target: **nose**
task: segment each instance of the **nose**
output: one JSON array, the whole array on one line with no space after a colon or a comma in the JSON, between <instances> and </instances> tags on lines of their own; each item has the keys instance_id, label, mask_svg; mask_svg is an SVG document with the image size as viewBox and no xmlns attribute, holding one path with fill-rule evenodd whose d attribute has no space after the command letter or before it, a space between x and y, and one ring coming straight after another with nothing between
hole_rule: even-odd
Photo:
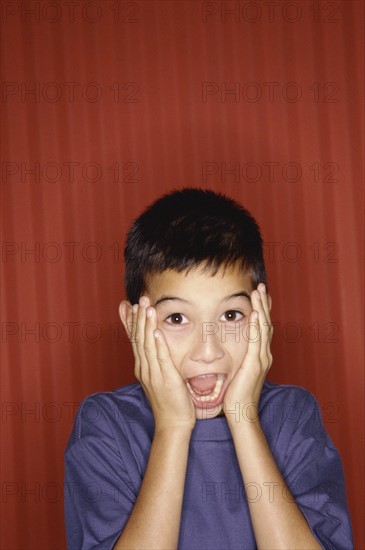
<instances>
[{"instance_id":1,"label":"nose","mask_svg":"<svg viewBox=\"0 0 365 550\"><path fill-rule=\"evenodd\" d=\"M224 350L221 344L220 334L220 330L207 331L201 330L196 333L190 356L193 361L200 362L213 363L218 361L224 357Z\"/></svg>"}]
</instances>

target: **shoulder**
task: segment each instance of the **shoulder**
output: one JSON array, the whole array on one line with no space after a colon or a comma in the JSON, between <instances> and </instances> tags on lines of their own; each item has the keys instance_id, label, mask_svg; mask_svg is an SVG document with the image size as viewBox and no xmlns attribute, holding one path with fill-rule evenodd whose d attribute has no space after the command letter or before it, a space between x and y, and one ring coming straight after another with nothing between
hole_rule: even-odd
<instances>
[{"instance_id":1,"label":"shoulder","mask_svg":"<svg viewBox=\"0 0 365 550\"><path fill-rule=\"evenodd\" d=\"M276 384L267 381L260 397L260 422L279 468L283 472L287 472L296 464L300 464L307 459L319 464L320 460L326 467L330 464L335 464L336 471L340 471L338 452L329 434L326 429L318 403L313 394L305 388L296 385Z\"/></svg>"},{"instance_id":2,"label":"shoulder","mask_svg":"<svg viewBox=\"0 0 365 550\"><path fill-rule=\"evenodd\" d=\"M93 393L84 398L79 407L64 453L65 463L69 479L74 475L78 478L88 473L92 476L103 477L104 481L109 479L114 479L116 486L127 479L127 483L132 482L134 487L138 487L146 467L154 431L153 414L140 382L135 382L110 391Z\"/></svg>"},{"instance_id":3,"label":"shoulder","mask_svg":"<svg viewBox=\"0 0 365 550\"><path fill-rule=\"evenodd\" d=\"M123 433L127 436L134 431L138 432L138 428L141 427L149 432L154 429L153 420L153 416L150 407L140 383L136 382L123 386L111 391L103 392L97 392L89 395L83 399L77 412L71 437L75 440L91 435L109 434L119 439Z\"/></svg>"},{"instance_id":4,"label":"shoulder","mask_svg":"<svg viewBox=\"0 0 365 550\"><path fill-rule=\"evenodd\" d=\"M288 438L299 431L304 435L315 434L321 434L325 435L322 416L317 400L313 394L305 388L300 386L284 384L278 384L266 381L263 387L260 399L260 419L270 432L281 433L286 433Z\"/></svg>"},{"instance_id":5,"label":"shoulder","mask_svg":"<svg viewBox=\"0 0 365 550\"><path fill-rule=\"evenodd\" d=\"M303 405L314 407L318 407L317 401L314 395L310 391L303 387L295 385L273 383L269 381L265 381L260 398L260 406L265 407L269 402L274 402L283 406L293 405L294 404L298 406Z\"/></svg>"}]
</instances>

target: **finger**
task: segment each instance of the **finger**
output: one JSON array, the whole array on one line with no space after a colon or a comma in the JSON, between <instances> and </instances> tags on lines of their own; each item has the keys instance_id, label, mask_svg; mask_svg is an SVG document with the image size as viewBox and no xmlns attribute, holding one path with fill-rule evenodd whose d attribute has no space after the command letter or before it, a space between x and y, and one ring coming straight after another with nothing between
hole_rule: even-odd
<instances>
[{"instance_id":1,"label":"finger","mask_svg":"<svg viewBox=\"0 0 365 550\"><path fill-rule=\"evenodd\" d=\"M148 362L145 351L145 336L146 314L146 306L142 305L142 301L144 297L140 297L138 308L137 317L137 327L138 337L136 345L138 354L140 359L140 372L141 380L148 382L150 379L150 374Z\"/></svg>"},{"instance_id":2,"label":"finger","mask_svg":"<svg viewBox=\"0 0 365 550\"><path fill-rule=\"evenodd\" d=\"M248 326L248 346L247 351L245 357L245 361L254 362L260 361L261 337L261 333L259 324L258 313L256 310L253 310L250 316ZM257 315L257 318L254 316Z\"/></svg>"},{"instance_id":3,"label":"finger","mask_svg":"<svg viewBox=\"0 0 365 550\"><path fill-rule=\"evenodd\" d=\"M157 327L157 319L156 310L151 306L146 309L146 316L145 335L144 348L146 356L150 369L151 380L155 377L161 377L161 370L157 354L156 339L154 336L153 332Z\"/></svg>"},{"instance_id":4,"label":"finger","mask_svg":"<svg viewBox=\"0 0 365 550\"><path fill-rule=\"evenodd\" d=\"M131 319L132 323L131 330L132 328L131 341L132 347L135 360L135 366L134 373L137 379L140 380L140 374L141 364L139 354L137 348L137 344L139 337L137 324L137 320L138 304L134 304L132 308Z\"/></svg>"},{"instance_id":5,"label":"finger","mask_svg":"<svg viewBox=\"0 0 365 550\"><path fill-rule=\"evenodd\" d=\"M265 314L267 320L270 321L270 313L268 305L268 295L267 295L265 287L263 283L261 283L258 287L259 292L260 292L262 304Z\"/></svg>"},{"instance_id":6,"label":"finger","mask_svg":"<svg viewBox=\"0 0 365 550\"><path fill-rule=\"evenodd\" d=\"M260 284L258 288L260 288L260 294L261 300L257 300L257 306L260 310L259 304L264 312L264 319L262 322L262 327L263 335L262 333L263 353L270 354L270 345L272 338L273 327L271 322L270 313L268 305L268 297L266 293L267 292L263 292L264 285Z\"/></svg>"},{"instance_id":7,"label":"finger","mask_svg":"<svg viewBox=\"0 0 365 550\"><path fill-rule=\"evenodd\" d=\"M269 338L270 344L272 340L274 327L273 327L270 314L269 303L268 304L269 295L267 294L265 285L261 282L261 289L262 302L266 317L266 323L265 325L268 332L268 333Z\"/></svg>"},{"instance_id":8,"label":"finger","mask_svg":"<svg viewBox=\"0 0 365 550\"><path fill-rule=\"evenodd\" d=\"M156 344L157 356L159 364L161 369L161 373L165 380L169 378L174 381L179 380L177 379L183 380L180 374L176 368L172 360L170 353L164 334L159 330L155 330L154 335Z\"/></svg>"},{"instance_id":9,"label":"finger","mask_svg":"<svg viewBox=\"0 0 365 550\"><path fill-rule=\"evenodd\" d=\"M267 320L264 308L261 292L258 289L251 294L252 297L253 307L258 313L259 317L259 327L261 338L260 358L264 361L267 354L267 349L269 340L268 333L268 328L269 323Z\"/></svg>"},{"instance_id":10,"label":"finger","mask_svg":"<svg viewBox=\"0 0 365 550\"><path fill-rule=\"evenodd\" d=\"M260 370L265 372L270 368L272 361L272 357L270 349L267 345L267 336L266 332L262 330L262 326L260 322L259 312L257 310L257 319L254 318L255 309L251 314L250 329L251 333L249 347L245 359L246 364L258 365Z\"/></svg>"}]
</instances>

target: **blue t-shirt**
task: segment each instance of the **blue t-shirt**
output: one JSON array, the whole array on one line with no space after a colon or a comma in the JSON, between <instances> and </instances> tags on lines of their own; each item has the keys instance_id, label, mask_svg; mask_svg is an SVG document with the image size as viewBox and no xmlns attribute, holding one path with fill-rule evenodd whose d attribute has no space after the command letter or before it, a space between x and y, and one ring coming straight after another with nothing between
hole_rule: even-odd
<instances>
[{"instance_id":1,"label":"blue t-shirt","mask_svg":"<svg viewBox=\"0 0 365 550\"><path fill-rule=\"evenodd\" d=\"M65 453L65 519L68 550L112 549L130 516L139 491L147 465L154 432L154 419L151 408L140 382L134 382L114 391L96 393L88 397L81 403ZM259 404L260 423L278 467L289 488L318 542L327 550L353 550L353 543L341 458L323 424L317 401L306 389L295 386L275 384L265 381ZM269 490L275 498L275 487L269 483L263 487L253 483L245 484L242 478L231 433L225 416L196 421L190 442L179 537L179 550L252 550L257 548L250 517L247 499L259 499L266 490L265 498L269 498Z\"/></svg>"}]
</instances>

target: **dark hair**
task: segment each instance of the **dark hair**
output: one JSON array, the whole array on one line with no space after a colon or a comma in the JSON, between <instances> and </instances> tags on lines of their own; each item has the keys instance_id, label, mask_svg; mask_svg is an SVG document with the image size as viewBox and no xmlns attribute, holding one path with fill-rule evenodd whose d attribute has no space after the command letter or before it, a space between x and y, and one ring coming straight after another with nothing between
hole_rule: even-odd
<instances>
[{"instance_id":1,"label":"dark hair","mask_svg":"<svg viewBox=\"0 0 365 550\"><path fill-rule=\"evenodd\" d=\"M267 277L264 262L260 229L256 221L248 211L236 201L222 194L209 189L189 188L175 189L171 192L161 196L150 205L146 209L138 218L134 219L128 232L124 251L125 263L125 287L127 298L131 304L138 303L139 298L145 291L149 276L171 269L180 272L201 266L203 271L210 270L213 277L222 265L224 269L237 262L242 269L250 274L253 290L262 282L267 286Z\"/></svg>"}]
</instances>

